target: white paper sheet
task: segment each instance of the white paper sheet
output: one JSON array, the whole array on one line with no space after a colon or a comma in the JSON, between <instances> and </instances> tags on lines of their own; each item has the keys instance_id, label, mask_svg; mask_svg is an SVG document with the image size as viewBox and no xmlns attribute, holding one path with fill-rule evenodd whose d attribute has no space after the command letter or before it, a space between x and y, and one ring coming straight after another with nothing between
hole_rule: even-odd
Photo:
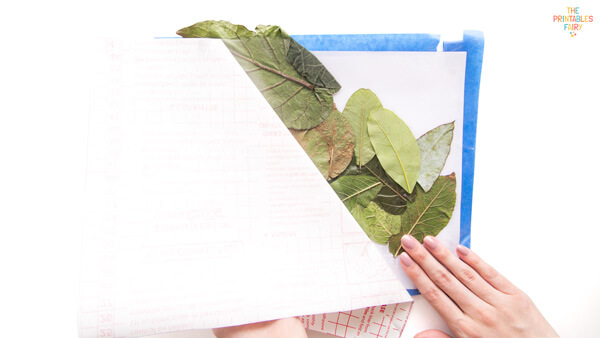
<instances>
[{"instance_id":1,"label":"white paper sheet","mask_svg":"<svg viewBox=\"0 0 600 338\"><path fill-rule=\"evenodd\" d=\"M358 309L370 306L410 301L410 297L382 257L379 248L369 240L302 150L222 43L217 40L156 40L143 42L109 42L99 48L90 116L86 192L87 203L81 287L80 337L113 337L138 336L185 329L218 327L285 317Z\"/></svg>"}]
</instances>

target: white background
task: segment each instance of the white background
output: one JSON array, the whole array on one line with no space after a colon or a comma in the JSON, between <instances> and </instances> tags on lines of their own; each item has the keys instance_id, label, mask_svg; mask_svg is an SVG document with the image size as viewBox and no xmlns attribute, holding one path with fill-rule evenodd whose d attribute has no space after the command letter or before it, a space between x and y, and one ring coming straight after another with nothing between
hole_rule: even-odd
<instances>
[{"instance_id":1,"label":"white background","mask_svg":"<svg viewBox=\"0 0 600 338\"><path fill-rule=\"evenodd\" d=\"M99 36L116 37L173 36L176 29L207 19L223 19L253 27L258 24L278 24L291 34L388 33L442 33L443 38L458 39L464 29L482 30L486 37L479 109L473 215L472 248L528 294L563 337L596 336L600 323L596 318L600 310L600 271L597 267L597 245L600 232L598 163L600 98L600 5L593 1L453 1L301 1L228 2L176 1L107 1L95 3L77 1L25 2L3 6L0 16L1 42L0 67L0 289L2 337L76 337L77 289L82 212L87 116L86 39ZM583 15L594 15L596 22L587 24L574 39L551 16L566 13L566 6L579 6ZM443 327L419 299L406 331L408 337L424 327Z\"/></svg>"}]
</instances>

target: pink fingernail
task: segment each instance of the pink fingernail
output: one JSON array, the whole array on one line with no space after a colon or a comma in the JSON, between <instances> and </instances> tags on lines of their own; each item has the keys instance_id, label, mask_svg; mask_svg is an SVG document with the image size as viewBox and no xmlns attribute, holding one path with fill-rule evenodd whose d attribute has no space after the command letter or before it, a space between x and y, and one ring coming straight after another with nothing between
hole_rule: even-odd
<instances>
[{"instance_id":1,"label":"pink fingernail","mask_svg":"<svg viewBox=\"0 0 600 338\"><path fill-rule=\"evenodd\" d=\"M403 235L401 239L401 243L404 248L410 250L414 249L416 246L416 239L409 235Z\"/></svg>"},{"instance_id":2,"label":"pink fingernail","mask_svg":"<svg viewBox=\"0 0 600 338\"><path fill-rule=\"evenodd\" d=\"M423 243L426 248L431 251L435 250L438 246L437 242L431 237L429 236L425 237L425 238Z\"/></svg>"},{"instance_id":3,"label":"pink fingernail","mask_svg":"<svg viewBox=\"0 0 600 338\"><path fill-rule=\"evenodd\" d=\"M469 249L461 245L458 245L456 249L456 250L459 254L463 256L467 256L469 253Z\"/></svg>"},{"instance_id":4,"label":"pink fingernail","mask_svg":"<svg viewBox=\"0 0 600 338\"><path fill-rule=\"evenodd\" d=\"M400 256L401 263L406 267L410 267L412 265L413 261L410 257L406 252L403 252Z\"/></svg>"}]
</instances>

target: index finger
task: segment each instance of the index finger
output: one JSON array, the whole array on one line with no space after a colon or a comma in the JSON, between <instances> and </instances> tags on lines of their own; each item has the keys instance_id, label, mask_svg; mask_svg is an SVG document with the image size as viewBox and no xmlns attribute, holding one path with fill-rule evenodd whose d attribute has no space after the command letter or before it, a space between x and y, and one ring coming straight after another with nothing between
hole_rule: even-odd
<instances>
[{"instance_id":1,"label":"index finger","mask_svg":"<svg viewBox=\"0 0 600 338\"><path fill-rule=\"evenodd\" d=\"M466 318L466 317L460 308L434 283L417 263L404 251L399 257L403 269L416 286L422 295L443 319L449 324L456 320Z\"/></svg>"},{"instance_id":2,"label":"index finger","mask_svg":"<svg viewBox=\"0 0 600 338\"><path fill-rule=\"evenodd\" d=\"M461 260L471 267L485 280L496 289L501 292L507 294L514 294L520 290L507 279L495 270L495 269L485 262L471 250L461 245L459 245L456 250Z\"/></svg>"}]
</instances>

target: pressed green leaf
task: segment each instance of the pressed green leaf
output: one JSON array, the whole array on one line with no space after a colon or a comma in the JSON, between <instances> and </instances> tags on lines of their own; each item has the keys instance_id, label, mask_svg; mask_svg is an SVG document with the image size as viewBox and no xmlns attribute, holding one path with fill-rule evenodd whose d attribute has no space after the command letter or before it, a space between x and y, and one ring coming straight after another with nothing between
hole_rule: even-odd
<instances>
[{"instance_id":1,"label":"pressed green leaf","mask_svg":"<svg viewBox=\"0 0 600 338\"><path fill-rule=\"evenodd\" d=\"M176 33L187 38L221 38L266 99L288 128L299 129L310 129L322 123L330 114L334 107L332 94L337 91L340 87L332 76L319 61L306 50L301 50L291 37L278 26L258 26L255 33L240 25L234 25L225 21L203 21L180 30ZM288 56L293 60L294 65L288 61ZM291 48L292 54L288 55Z\"/></svg>"},{"instance_id":2,"label":"pressed green leaf","mask_svg":"<svg viewBox=\"0 0 600 338\"><path fill-rule=\"evenodd\" d=\"M255 36L255 33L249 30L245 27L241 25L235 25L226 21L217 21L209 20L187 27L183 28L177 31L177 34L185 38L192 38L197 37L210 38L231 39L250 38Z\"/></svg>"},{"instance_id":3,"label":"pressed green leaf","mask_svg":"<svg viewBox=\"0 0 600 338\"><path fill-rule=\"evenodd\" d=\"M403 190L404 195L400 194L400 196L396 191L391 189L387 186L383 186L373 201L381 207L387 212L394 215L399 215L403 213L406 209L407 202L410 197L410 195Z\"/></svg>"},{"instance_id":4,"label":"pressed green leaf","mask_svg":"<svg viewBox=\"0 0 600 338\"><path fill-rule=\"evenodd\" d=\"M414 199L414 195L409 194L391 178L386 173L376 156L372 160L363 167L363 172L367 173L377 178L383 185L382 189L379 192L374 201L386 211L391 214L398 215L402 213L406 208L406 204Z\"/></svg>"},{"instance_id":5,"label":"pressed green leaf","mask_svg":"<svg viewBox=\"0 0 600 338\"><path fill-rule=\"evenodd\" d=\"M349 121L354 131L356 141L355 152L356 163L360 166L367 164L375 155L375 150L374 150L370 140L367 128L367 123L370 112L375 109L382 108L382 104L374 93L367 89L359 89L349 98L344 109L343 114Z\"/></svg>"},{"instance_id":6,"label":"pressed green leaf","mask_svg":"<svg viewBox=\"0 0 600 338\"><path fill-rule=\"evenodd\" d=\"M346 169L352 160L354 145L354 137L352 129L348 122L339 111L334 111L325 121L315 128L311 129L300 139L300 143L306 152L325 178L329 180L336 177Z\"/></svg>"},{"instance_id":7,"label":"pressed green leaf","mask_svg":"<svg viewBox=\"0 0 600 338\"><path fill-rule=\"evenodd\" d=\"M443 168L449 154L453 136L454 122L441 125L429 131L417 139L418 144L421 156L421 166L419 176L417 181L425 192L429 191Z\"/></svg>"},{"instance_id":8,"label":"pressed green leaf","mask_svg":"<svg viewBox=\"0 0 600 338\"><path fill-rule=\"evenodd\" d=\"M403 235L401 231L400 233L391 236L388 242L389 251L396 257L401 254L405 250L401 249L402 244L401 243L401 239Z\"/></svg>"},{"instance_id":9,"label":"pressed green leaf","mask_svg":"<svg viewBox=\"0 0 600 338\"><path fill-rule=\"evenodd\" d=\"M331 93L337 92L341 87L340 85L333 76L315 56L301 45L294 40L292 38L287 56L288 62L309 82L320 87L331 89L333 90Z\"/></svg>"},{"instance_id":10,"label":"pressed green leaf","mask_svg":"<svg viewBox=\"0 0 600 338\"><path fill-rule=\"evenodd\" d=\"M332 182L330 184L333 189L343 202L348 209L351 210L357 205L365 207L370 203L377 194L383 185L374 177L366 175L350 175L348 176L343 176Z\"/></svg>"},{"instance_id":11,"label":"pressed green leaf","mask_svg":"<svg viewBox=\"0 0 600 338\"><path fill-rule=\"evenodd\" d=\"M375 220L373 216L373 210L368 210L364 207L360 205L356 204L353 208L350 209L350 213L361 227L366 234Z\"/></svg>"},{"instance_id":12,"label":"pressed green leaf","mask_svg":"<svg viewBox=\"0 0 600 338\"><path fill-rule=\"evenodd\" d=\"M370 239L379 244L387 244L391 237L397 234L401 231L401 216L388 214L375 203L371 203L365 208L360 205L357 205L350 211Z\"/></svg>"},{"instance_id":13,"label":"pressed green leaf","mask_svg":"<svg viewBox=\"0 0 600 338\"><path fill-rule=\"evenodd\" d=\"M379 108L371 111L368 120L368 131L371 142L375 150L378 159L387 174L397 183L409 193L412 193L418 177L419 177L420 159L419 149L415 138L408 126L392 111L383 108Z\"/></svg>"},{"instance_id":14,"label":"pressed green leaf","mask_svg":"<svg viewBox=\"0 0 600 338\"><path fill-rule=\"evenodd\" d=\"M440 176L427 193L418 185L415 200L407 205L407 209L402 216L402 227L401 231L390 239L389 246L390 252L397 256L404 251L400 239L405 234L409 234L416 238L420 243L428 235L435 236L447 225L452 215L456 201L456 184L455 173L448 176Z\"/></svg>"}]
</instances>

